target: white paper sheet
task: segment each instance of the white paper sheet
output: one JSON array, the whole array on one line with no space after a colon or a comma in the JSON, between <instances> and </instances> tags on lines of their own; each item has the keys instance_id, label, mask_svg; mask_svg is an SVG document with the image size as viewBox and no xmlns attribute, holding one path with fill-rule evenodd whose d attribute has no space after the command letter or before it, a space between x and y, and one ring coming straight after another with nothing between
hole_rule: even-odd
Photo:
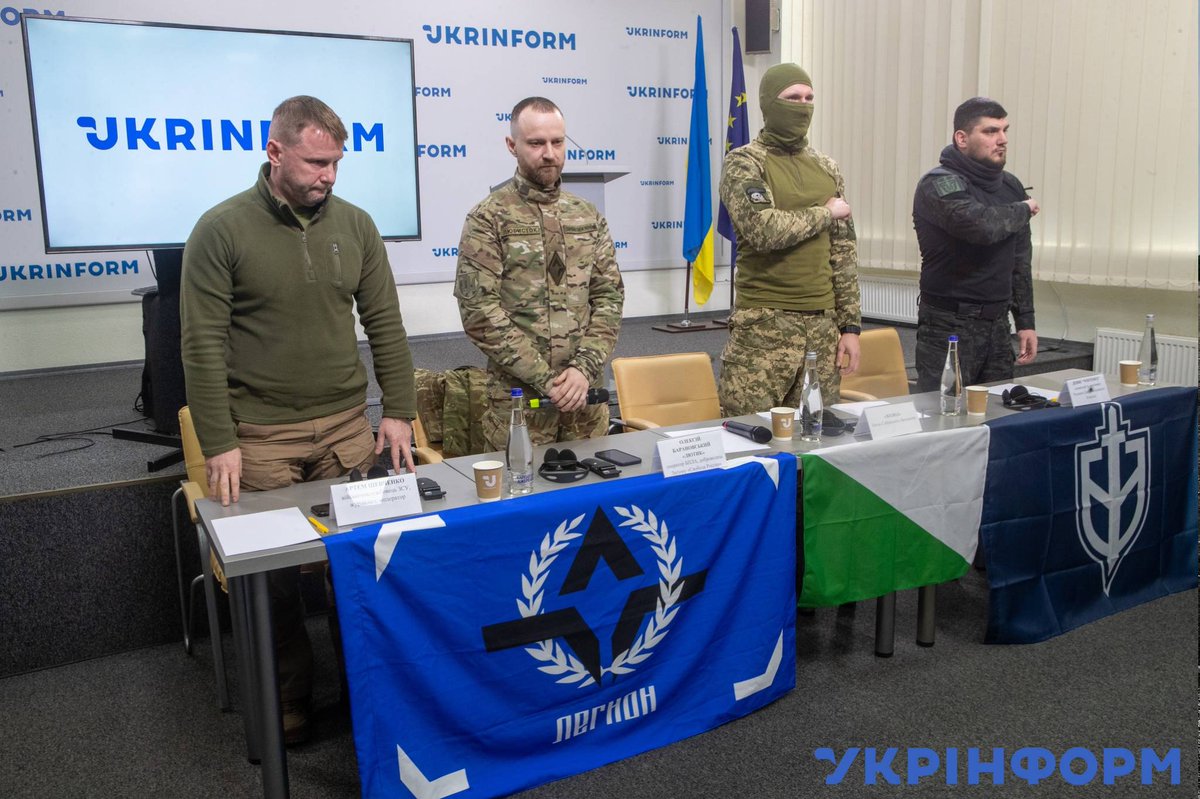
<instances>
[{"instance_id":1,"label":"white paper sheet","mask_svg":"<svg viewBox=\"0 0 1200 799\"><path fill-rule=\"evenodd\" d=\"M844 403L836 403L831 405L831 408L837 410L850 414L856 417L861 417L863 411L868 408L889 404L883 400L875 400L873 401L863 401Z\"/></svg>"},{"instance_id":2,"label":"white paper sheet","mask_svg":"<svg viewBox=\"0 0 1200 799\"><path fill-rule=\"evenodd\" d=\"M220 542L222 551L227 556L270 549L319 539L319 535L298 507L292 507L213 520L214 535Z\"/></svg>"},{"instance_id":3,"label":"white paper sheet","mask_svg":"<svg viewBox=\"0 0 1200 799\"><path fill-rule=\"evenodd\" d=\"M763 450L769 450L770 446L763 444L758 444L746 438L732 433L720 426L697 428L685 430L667 432L666 436L677 437L712 430L721 430L725 453L745 452Z\"/></svg>"}]
</instances>

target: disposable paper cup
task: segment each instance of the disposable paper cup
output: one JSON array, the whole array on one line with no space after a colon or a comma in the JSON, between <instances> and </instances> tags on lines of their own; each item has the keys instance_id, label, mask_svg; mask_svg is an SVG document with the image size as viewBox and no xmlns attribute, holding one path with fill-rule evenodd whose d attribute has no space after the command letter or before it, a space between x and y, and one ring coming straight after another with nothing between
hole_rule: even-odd
<instances>
[{"instance_id":1,"label":"disposable paper cup","mask_svg":"<svg viewBox=\"0 0 1200 799\"><path fill-rule=\"evenodd\" d=\"M1131 387L1138 385L1138 372L1142 364L1141 360L1123 360L1119 362L1120 380L1121 385Z\"/></svg>"},{"instance_id":2,"label":"disposable paper cup","mask_svg":"<svg viewBox=\"0 0 1200 799\"><path fill-rule=\"evenodd\" d=\"M505 466L503 462L495 460L486 460L473 463L477 495L480 501L487 502L496 501L502 498L503 476Z\"/></svg>"},{"instance_id":3,"label":"disposable paper cup","mask_svg":"<svg viewBox=\"0 0 1200 799\"><path fill-rule=\"evenodd\" d=\"M986 415L989 393L989 389L985 386L974 385L966 387L967 405L967 409L968 415L975 416L981 416Z\"/></svg>"},{"instance_id":4,"label":"disposable paper cup","mask_svg":"<svg viewBox=\"0 0 1200 799\"><path fill-rule=\"evenodd\" d=\"M795 408L787 407L775 407L770 410L773 437L778 440L791 440L793 437L793 433L795 418Z\"/></svg>"}]
</instances>

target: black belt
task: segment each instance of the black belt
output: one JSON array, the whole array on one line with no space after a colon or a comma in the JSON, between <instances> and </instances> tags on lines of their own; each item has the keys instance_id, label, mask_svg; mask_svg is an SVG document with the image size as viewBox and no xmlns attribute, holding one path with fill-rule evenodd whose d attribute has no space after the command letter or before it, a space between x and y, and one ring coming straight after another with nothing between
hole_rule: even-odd
<instances>
[{"instance_id":1,"label":"black belt","mask_svg":"<svg viewBox=\"0 0 1200 799\"><path fill-rule=\"evenodd\" d=\"M919 302L938 309L954 313L959 316L969 318L977 318L989 321L993 321L1002 317L1008 312L1010 305L1007 301L991 303L983 303L960 301L921 293Z\"/></svg>"}]
</instances>

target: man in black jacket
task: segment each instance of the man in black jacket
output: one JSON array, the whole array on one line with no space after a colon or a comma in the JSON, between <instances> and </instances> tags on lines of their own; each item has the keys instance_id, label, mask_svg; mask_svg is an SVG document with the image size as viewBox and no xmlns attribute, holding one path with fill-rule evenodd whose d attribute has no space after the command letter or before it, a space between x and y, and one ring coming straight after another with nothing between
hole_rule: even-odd
<instances>
[{"instance_id":1,"label":"man in black jacket","mask_svg":"<svg viewBox=\"0 0 1200 799\"><path fill-rule=\"evenodd\" d=\"M940 165L921 178L915 191L913 217L922 259L916 354L918 391L937 390L945 358L948 335L958 334L963 382L969 384L1011 379L1015 363L1030 363L1037 355L1032 286L1030 220L1041 210L1037 201L1029 197L1020 180L1004 170L1007 151L1007 112L998 102L978 96L961 104L955 111L953 141L941 152ZM1020 351L1014 358L1009 325L1010 312L1017 330Z\"/></svg>"}]
</instances>

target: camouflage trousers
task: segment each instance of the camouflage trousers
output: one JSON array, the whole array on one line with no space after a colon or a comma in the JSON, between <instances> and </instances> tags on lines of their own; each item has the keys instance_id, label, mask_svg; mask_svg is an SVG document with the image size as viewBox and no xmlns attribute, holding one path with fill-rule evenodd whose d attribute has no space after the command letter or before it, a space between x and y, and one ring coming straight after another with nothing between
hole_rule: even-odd
<instances>
[{"instance_id":1,"label":"camouflage trousers","mask_svg":"<svg viewBox=\"0 0 1200 799\"><path fill-rule=\"evenodd\" d=\"M607 404L588 405L578 411L563 413L546 402L536 409L527 409L525 415L532 443L536 446L558 442L600 437L607 434L609 422L609 408ZM506 450L511 412L511 400L506 389L489 385L489 400L483 414L481 424L483 434L493 450Z\"/></svg>"},{"instance_id":2,"label":"camouflage trousers","mask_svg":"<svg viewBox=\"0 0 1200 799\"><path fill-rule=\"evenodd\" d=\"M1015 360L1008 313L995 320L962 317L952 312L922 304L919 308L915 358L917 375L917 390L921 392L938 390L947 352L948 335L959 335L960 371L965 385L1007 380L1013 377Z\"/></svg>"},{"instance_id":3,"label":"camouflage trousers","mask_svg":"<svg viewBox=\"0 0 1200 799\"><path fill-rule=\"evenodd\" d=\"M839 334L834 322L832 311L804 312L765 308L737 309L729 318L729 338L721 357L722 365L718 390L721 407L725 416L737 416L766 410L776 406L798 407L803 380L805 353L810 350L817 352L817 368L825 408L837 401L840 389L840 376L835 363Z\"/></svg>"}]
</instances>

